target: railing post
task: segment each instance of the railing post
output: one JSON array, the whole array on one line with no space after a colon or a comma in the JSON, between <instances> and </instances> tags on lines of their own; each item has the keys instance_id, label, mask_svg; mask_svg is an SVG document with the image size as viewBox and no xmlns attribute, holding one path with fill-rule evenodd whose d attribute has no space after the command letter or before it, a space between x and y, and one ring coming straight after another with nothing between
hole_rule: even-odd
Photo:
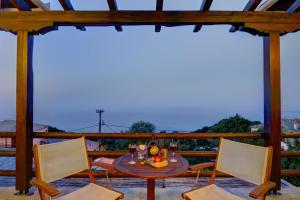
<instances>
[{"instance_id":1,"label":"railing post","mask_svg":"<svg viewBox=\"0 0 300 200\"><path fill-rule=\"evenodd\" d=\"M30 187L29 182L32 177L32 155L33 121L33 71L32 64L33 42L33 36L26 31L17 31L17 64L16 105L16 191L17 189L21 195L23 192L28 193L29 187Z\"/></svg>"},{"instance_id":2,"label":"railing post","mask_svg":"<svg viewBox=\"0 0 300 200\"><path fill-rule=\"evenodd\" d=\"M263 38L264 56L264 129L266 141L266 145L273 146L273 157L271 173L271 180L277 184L275 191L280 190L281 188L281 180L280 182L281 174L281 98L280 65L280 32L270 32L269 35Z\"/></svg>"}]
</instances>

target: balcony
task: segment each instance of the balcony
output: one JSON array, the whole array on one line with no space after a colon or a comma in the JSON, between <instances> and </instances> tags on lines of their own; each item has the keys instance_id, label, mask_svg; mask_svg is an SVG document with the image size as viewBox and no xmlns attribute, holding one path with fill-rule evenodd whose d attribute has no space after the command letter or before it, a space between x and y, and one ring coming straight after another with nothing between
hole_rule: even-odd
<instances>
[{"instance_id":1,"label":"balcony","mask_svg":"<svg viewBox=\"0 0 300 200\"><path fill-rule=\"evenodd\" d=\"M13 33L17 36L16 87L16 133L1 132L0 137L9 138L14 138L16 142L16 150L0 151L0 157L16 157L16 169L0 169L0 175L7 178L0 183L5 183L11 179L11 183L0 189L0 198L19 198L11 196L15 193L14 185L19 193L28 193L29 187L29 182L33 176L32 155L32 146L33 138L52 138L69 139L83 136L93 139L172 139L170 138L187 140L196 139L219 139L220 137L236 139L264 139L268 145L273 147L274 153L270 179L277 184L275 191L280 190L283 195L269 196L268 199L300 199L299 190L280 180L285 177L300 176L300 169L281 169L281 157L300 157L300 152L281 151L280 141L284 138L300 138L300 133L282 133L281 128L280 45L280 36L300 30L300 16L298 12L300 7L299 1L279 1L269 0L259 6L262 1L249 1L242 11L223 11L209 10L213 1L203 1L201 8L197 7L195 11L176 10L169 11L163 10L163 0L156 1L156 10L145 11L135 10L119 10L115 1L108 1L109 11L75 10L70 1L59 1L64 10L50 10L49 5L38 1L2 1L1 8L0 29ZM61 26L72 26L84 31L88 26L113 26L117 32L121 32L125 26L151 25L155 27L155 32L160 32L162 27L166 28L177 26L193 25L193 32L199 32L203 26L220 25L231 25L230 33L240 31L263 37L263 59L264 117L264 133L216 133L202 134L198 133L154 134L114 133L94 134L54 133L33 133L33 91L34 87L33 64L33 42L35 36L57 30ZM139 180L120 173L111 174L113 186L125 192L128 199L140 199L144 196L145 184ZM187 172L179 177L165 181L166 188L158 188L158 197L163 198L171 196L175 199L180 198L181 191L191 188L196 174ZM59 183L59 188L71 190L86 182L87 173L78 173L72 179L64 180L69 184ZM214 159L218 153L213 151L183 151L177 153L185 157L192 157ZM88 155L92 158L104 156L109 157L117 157L126 153L122 151L116 152L89 152ZM250 187L243 183L230 180L230 184L235 184L233 192L242 193ZM223 174L218 174L220 178L216 182L221 185L227 176ZM97 181L103 181L104 173L96 173ZM210 171L200 174L204 177L210 175ZM199 184L206 182L206 178L201 178ZM219 55L214 55L213 60ZM226 188L233 188L222 185Z\"/></svg>"}]
</instances>

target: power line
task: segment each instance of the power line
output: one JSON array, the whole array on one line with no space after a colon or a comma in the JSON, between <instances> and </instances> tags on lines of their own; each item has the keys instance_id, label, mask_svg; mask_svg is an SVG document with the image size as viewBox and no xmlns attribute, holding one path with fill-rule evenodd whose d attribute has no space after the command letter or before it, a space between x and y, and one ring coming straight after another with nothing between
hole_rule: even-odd
<instances>
[{"instance_id":1,"label":"power line","mask_svg":"<svg viewBox=\"0 0 300 200\"><path fill-rule=\"evenodd\" d=\"M129 129L131 127L127 126L120 125L106 124L107 123L103 124L106 125L114 127L124 128L128 128Z\"/></svg>"},{"instance_id":2,"label":"power line","mask_svg":"<svg viewBox=\"0 0 300 200\"><path fill-rule=\"evenodd\" d=\"M114 131L116 130L112 129L112 127L123 128L130 129L130 126L122 125L108 124L102 121L101 125L104 125L110 129ZM94 127L99 126L99 124L95 124L95 125L88 126L80 128L70 130L70 132L75 131L81 130ZM158 128L157 131L165 131L174 132L178 131L183 132L189 132L191 131L181 130L176 130L164 129Z\"/></svg>"},{"instance_id":3,"label":"power line","mask_svg":"<svg viewBox=\"0 0 300 200\"><path fill-rule=\"evenodd\" d=\"M69 130L69 132L81 130L94 127L98 126L98 124L94 125L93 125L80 128Z\"/></svg>"},{"instance_id":4,"label":"power line","mask_svg":"<svg viewBox=\"0 0 300 200\"><path fill-rule=\"evenodd\" d=\"M191 131L181 130L177 130L163 129L159 128L156 130L161 131L168 131L173 132L178 131L185 132L189 132ZM131 127L122 125L107 124L103 124L106 125L114 127L125 128L131 129L129 128Z\"/></svg>"},{"instance_id":5,"label":"power line","mask_svg":"<svg viewBox=\"0 0 300 200\"><path fill-rule=\"evenodd\" d=\"M104 124L107 128L108 128L113 132L117 132L115 130L108 125Z\"/></svg>"}]
</instances>

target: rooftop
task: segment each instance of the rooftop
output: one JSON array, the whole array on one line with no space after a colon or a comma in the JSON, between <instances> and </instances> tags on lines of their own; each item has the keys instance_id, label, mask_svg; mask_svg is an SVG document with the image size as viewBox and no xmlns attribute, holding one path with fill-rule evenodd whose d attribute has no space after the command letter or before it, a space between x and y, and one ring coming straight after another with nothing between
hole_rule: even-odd
<instances>
[{"instance_id":1,"label":"rooftop","mask_svg":"<svg viewBox=\"0 0 300 200\"><path fill-rule=\"evenodd\" d=\"M16 121L14 120L2 120L4 121L0 121L0 132L15 132L16 130ZM48 129L48 125L38 124L34 123L33 126L33 131L36 131L37 132L41 130Z\"/></svg>"}]
</instances>

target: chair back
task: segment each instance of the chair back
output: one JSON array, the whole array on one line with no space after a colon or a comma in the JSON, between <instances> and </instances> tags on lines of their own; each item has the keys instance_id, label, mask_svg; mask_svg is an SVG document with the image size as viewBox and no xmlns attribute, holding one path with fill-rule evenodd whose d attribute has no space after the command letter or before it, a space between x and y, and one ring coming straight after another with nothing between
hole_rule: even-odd
<instances>
[{"instance_id":1,"label":"chair back","mask_svg":"<svg viewBox=\"0 0 300 200\"><path fill-rule=\"evenodd\" d=\"M233 141L225 139L220 139L219 151L216 166L216 170L233 176L258 185L262 184L270 179L270 173L272 158L272 147L262 147Z\"/></svg>"},{"instance_id":2,"label":"chair back","mask_svg":"<svg viewBox=\"0 0 300 200\"><path fill-rule=\"evenodd\" d=\"M36 176L40 179L46 182L50 182L58 180L79 172L89 169L88 158L86 148L85 140L82 136L82 138L69 140L61 142L54 143L41 145L34 145L34 154L35 160Z\"/></svg>"}]
</instances>

